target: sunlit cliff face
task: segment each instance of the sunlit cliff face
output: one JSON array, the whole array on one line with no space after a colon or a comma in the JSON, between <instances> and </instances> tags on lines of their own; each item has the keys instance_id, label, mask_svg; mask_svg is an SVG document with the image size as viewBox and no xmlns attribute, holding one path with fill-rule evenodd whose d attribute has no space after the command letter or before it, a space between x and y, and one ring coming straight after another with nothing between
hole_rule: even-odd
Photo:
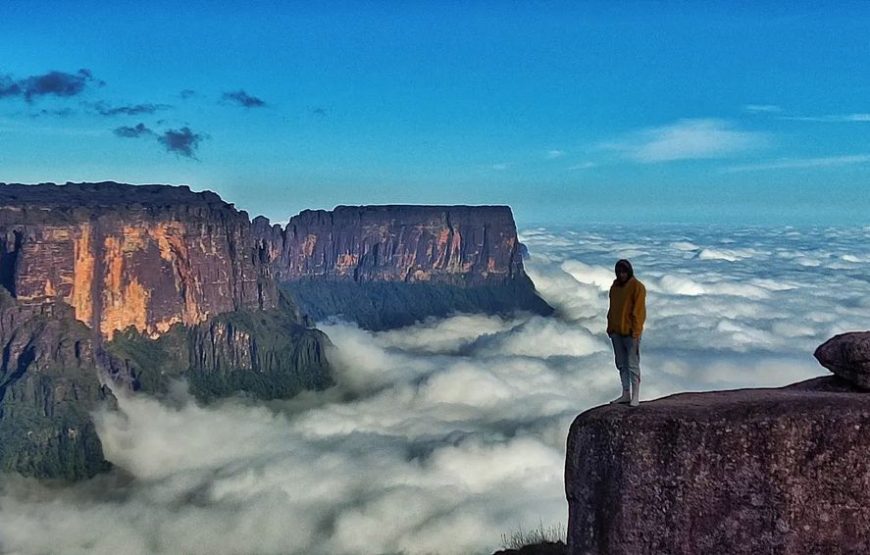
<instances>
[{"instance_id":1,"label":"sunlit cliff face","mask_svg":"<svg viewBox=\"0 0 870 555\"><path fill-rule=\"evenodd\" d=\"M204 223L191 225L177 220L143 220L119 223L104 219L65 226L47 225L26 229L19 254L14 287L18 301L27 304L62 301L72 306L76 318L97 330L108 340L117 331L131 327L154 338L176 323L192 325L202 322L211 314L229 311L238 307L240 298L256 305L256 289L243 281L257 282L252 268L239 274L230 243L234 240L226 231Z\"/></svg>"},{"instance_id":2,"label":"sunlit cliff face","mask_svg":"<svg viewBox=\"0 0 870 555\"><path fill-rule=\"evenodd\" d=\"M73 306L75 317L108 339L117 331L131 328L155 338L175 324L196 325L212 315L245 307L273 307L277 299L260 291L260 282L311 278L356 281L426 282L457 285L502 285L523 276L515 224L509 207L444 207L406 206L338 207L334 212L308 211L292 218L285 231L247 222L247 216L227 206L153 205L138 209L135 199L155 193L116 186L96 193L139 194L128 202L102 199L102 204L73 209L53 205L45 207L14 199L25 207L2 206L0 216L2 267L15 269L6 285L21 303L33 305L59 300ZM160 194L180 196L193 203L204 199L165 187ZM60 195L59 189L45 189L46 196Z\"/></svg>"}]
</instances>

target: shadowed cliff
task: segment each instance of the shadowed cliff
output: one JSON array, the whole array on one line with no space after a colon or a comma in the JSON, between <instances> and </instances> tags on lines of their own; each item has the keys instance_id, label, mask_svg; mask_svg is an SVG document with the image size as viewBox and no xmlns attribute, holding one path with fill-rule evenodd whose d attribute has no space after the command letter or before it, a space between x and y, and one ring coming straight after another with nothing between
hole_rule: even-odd
<instances>
[{"instance_id":1,"label":"shadowed cliff","mask_svg":"<svg viewBox=\"0 0 870 555\"><path fill-rule=\"evenodd\" d=\"M95 342L91 330L73 317L71 308L65 305L47 305L39 308L19 306L5 289L0 288L0 344L2 348L2 363L0 367L0 470L13 469L26 475L73 479L90 476L109 467L103 457L101 444L88 413L101 406L114 406L114 397L98 378Z\"/></svg>"}]
</instances>

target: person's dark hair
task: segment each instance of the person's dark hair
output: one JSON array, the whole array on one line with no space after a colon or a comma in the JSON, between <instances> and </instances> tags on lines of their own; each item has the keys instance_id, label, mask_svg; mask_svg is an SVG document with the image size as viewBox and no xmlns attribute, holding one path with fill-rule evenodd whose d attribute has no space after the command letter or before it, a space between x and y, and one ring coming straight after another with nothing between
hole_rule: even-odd
<instances>
[{"instance_id":1,"label":"person's dark hair","mask_svg":"<svg viewBox=\"0 0 870 555\"><path fill-rule=\"evenodd\" d=\"M630 262L626 259L621 259L616 262L615 268L615 272L622 270L627 271L629 279L633 277L633 268Z\"/></svg>"}]
</instances>

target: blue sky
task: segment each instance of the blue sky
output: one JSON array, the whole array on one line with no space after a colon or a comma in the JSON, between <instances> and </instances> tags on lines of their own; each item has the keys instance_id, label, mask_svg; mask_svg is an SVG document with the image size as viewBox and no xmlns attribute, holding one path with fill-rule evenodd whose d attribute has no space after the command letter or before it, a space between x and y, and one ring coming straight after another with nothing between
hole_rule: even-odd
<instances>
[{"instance_id":1,"label":"blue sky","mask_svg":"<svg viewBox=\"0 0 870 555\"><path fill-rule=\"evenodd\" d=\"M686 2L350 2L346 3L224 2L47 2L6 0L0 12L0 182L111 180L126 182L188 184L196 190L212 189L241 208L280 222L302 209L373 203L510 204L520 224L696 222L779 224L861 224L870 205L870 6L866 4Z\"/></svg>"}]
</instances>

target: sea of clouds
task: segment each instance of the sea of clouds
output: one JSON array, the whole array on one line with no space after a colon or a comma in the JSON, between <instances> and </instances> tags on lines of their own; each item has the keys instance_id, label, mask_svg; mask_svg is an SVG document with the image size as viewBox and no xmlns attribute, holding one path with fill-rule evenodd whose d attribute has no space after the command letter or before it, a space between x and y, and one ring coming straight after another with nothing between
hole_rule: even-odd
<instances>
[{"instance_id":1,"label":"sea of clouds","mask_svg":"<svg viewBox=\"0 0 870 555\"><path fill-rule=\"evenodd\" d=\"M628 257L647 288L648 319L641 347L642 401L682 391L779 386L827 373L811 356L816 346L836 333L870 328L870 228L612 227L524 230L520 234L532 255L526 266L541 295L558 310L558 318L524 316L509 320L483 315L461 315L377 334L340 322L321 326L336 346L330 355L337 369L337 387L284 402L260 403L237 399L202 408L188 398L182 385L163 403L147 397L120 397L120 411L95 415L107 458L117 466L111 473L69 487L12 476L0 478L0 553L137 553L442 554L491 553L500 547L503 534L567 522L563 477L566 433L575 416L620 394L620 384L604 328L614 261Z\"/></svg>"}]
</instances>

